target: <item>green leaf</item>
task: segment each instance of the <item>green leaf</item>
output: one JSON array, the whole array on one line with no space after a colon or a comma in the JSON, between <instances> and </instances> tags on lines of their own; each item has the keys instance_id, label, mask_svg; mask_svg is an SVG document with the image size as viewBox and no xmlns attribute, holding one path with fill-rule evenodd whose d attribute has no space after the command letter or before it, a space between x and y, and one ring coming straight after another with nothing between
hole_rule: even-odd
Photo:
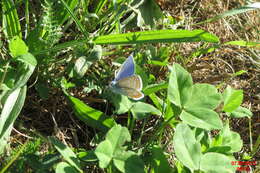
<instances>
[{"instance_id":1,"label":"green leaf","mask_svg":"<svg viewBox=\"0 0 260 173\"><path fill-rule=\"evenodd\" d=\"M28 53L20 56L18 56L16 60L20 62L18 66L16 79L15 84L15 86L11 89L15 89L24 86L27 82L33 73L35 68L37 64L37 62L35 58L32 54Z\"/></svg>"},{"instance_id":2,"label":"green leaf","mask_svg":"<svg viewBox=\"0 0 260 173\"><path fill-rule=\"evenodd\" d=\"M260 47L260 42L251 42L240 40L236 40L238 41L230 41L223 44L228 45L234 45L238 46L253 47Z\"/></svg>"},{"instance_id":3,"label":"green leaf","mask_svg":"<svg viewBox=\"0 0 260 173\"><path fill-rule=\"evenodd\" d=\"M106 44L116 45L119 44L135 44L152 43L185 42L197 42L202 41L206 42L217 43L219 42L219 38L216 36L205 31L201 30L191 30L193 31L185 30L156 30L152 31L149 31L133 32L121 34L113 34L101 36L96 37L93 41L94 43L99 45ZM35 55L43 54L51 52L56 52L59 50L65 49L69 47L81 46L81 45L85 43L90 40L83 39L85 40L76 40L70 41L56 45L57 46L50 48L52 49L38 50L38 49L33 52L31 52Z\"/></svg>"},{"instance_id":4,"label":"green leaf","mask_svg":"<svg viewBox=\"0 0 260 173\"><path fill-rule=\"evenodd\" d=\"M84 122L89 126L103 131L106 131L115 125L116 123L113 119L109 117L102 112L91 107L90 107L80 100L67 94L66 95L77 117Z\"/></svg>"},{"instance_id":5,"label":"green leaf","mask_svg":"<svg viewBox=\"0 0 260 173\"><path fill-rule=\"evenodd\" d=\"M129 133L127 128L120 125L116 125L108 131L105 141L101 142L97 147L95 151L95 153L99 160L99 166L102 168L106 168L112 160L116 155L117 152L121 152L124 151L124 147L122 146L125 142L129 142L131 139L130 133Z\"/></svg>"},{"instance_id":6,"label":"green leaf","mask_svg":"<svg viewBox=\"0 0 260 173\"><path fill-rule=\"evenodd\" d=\"M184 107L188 107L186 108L193 107L191 108L199 107L203 108L214 109L218 106L221 101L221 95L213 85L205 84L196 84L192 86L191 94L189 98L185 104L184 103Z\"/></svg>"},{"instance_id":7,"label":"green leaf","mask_svg":"<svg viewBox=\"0 0 260 173\"><path fill-rule=\"evenodd\" d=\"M202 108L196 107L191 107L182 111L180 118L186 123L192 126L197 127L208 130L217 129L221 129L223 126L222 122L220 118L216 112L210 109L205 108L201 107Z\"/></svg>"},{"instance_id":8,"label":"green leaf","mask_svg":"<svg viewBox=\"0 0 260 173\"><path fill-rule=\"evenodd\" d=\"M3 0L2 3L2 13L3 15L2 26L3 24L2 28L7 38L11 38L15 36L19 36L20 38L22 37L21 28L18 15L17 12L16 7L13 1L11 0Z\"/></svg>"},{"instance_id":9,"label":"green leaf","mask_svg":"<svg viewBox=\"0 0 260 173\"><path fill-rule=\"evenodd\" d=\"M184 103L188 101L190 92L192 88L191 89L192 83L192 79L190 74L178 64L174 64L172 70L170 74L169 84L168 87L168 97L171 102L177 106L182 107Z\"/></svg>"},{"instance_id":10,"label":"green leaf","mask_svg":"<svg viewBox=\"0 0 260 173\"><path fill-rule=\"evenodd\" d=\"M201 170L205 171L207 173L228 173L235 172L236 168L230 162L235 160L232 160L228 157L222 154L216 153L207 153L203 155L201 159L200 166Z\"/></svg>"},{"instance_id":11,"label":"green leaf","mask_svg":"<svg viewBox=\"0 0 260 173\"><path fill-rule=\"evenodd\" d=\"M149 31L135 32L120 34L114 34L95 37L97 38L93 40L95 44L135 44L152 43L156 43L161 42L159 43L176 42L196 42L201 41L217 43L219 41L218 37L205 31L201 30L191 30L193 31L185 30L155 30L153 31Z\"/></svg>"},{"instance_id":12,"label":"green leaf","mask_svg":"<svg viewBox=\"0 0 260 173\"><path fill-rule=\"evenodd\" d=\"M248 109L244 107L239 106L238 108L231 112L227 112L227 115L234 118L239 118L246 117L251 118L253 115L253 113Z\"/></svg>"},{"instance_id":13,"label":"green leaf","mask_svg":"<svg viewBox=\"0 0 260 173\"><path fill-rule=\"evenodd\" d=\"M75 153L66 145L61 142L55 138L53 137L49 137L50 142L51 142L58 151L70 165L77 169L79 172L83 172L80 167L80 163Z\"/></svg>"},{"instance_id":14,"label":"green leaf","mask_svg":"<svg viewBox=\"0 0 260 173\"><path fill-rule=\"evenodd\" d=\"M220 135L222 139L222 146L227 146L231 147L230 153L231 152L239 152L241 149L243 145L243 142L240 137L239 133L234 132L230 130L229 126L229 122L227 121L225 124L224 128L221 130Z\"/></svg>"},{"instance_id":15,"label":"green leaf","mask_svg":"<svg viewBox=\"0 0 260 173\"><path fill-rule=\"evenodd\" d=\"M28 48L23 40L21 39L17 36L16 36L12 38L9 44L9 48L10 52L11 53L13 57L15 57L29 53L28 52Z\"/></svg>"},{"instance_id":16,"label":"green leaf","mask_svg":"<svg viewBox=\"0 0 260 173\"><path fill-rule=\"evenodd\" d=\"M128 112L132 107L134 103L134 102L129 99L127 98L129 97L119 94L112 93L114 94L110 96L112 97L110 97L112 102L115 107L116 110L115 110L117 114L122 114Z\"/></svg>"},{"instance_id":17,"label":"green leaf","mask_svg":"<svg viewBox=\"0 0 260 173\"><path fill-rule=\"evenodd\" d=\"M183 123L181 123L177 125L174 136L173 140L174 146L174 150L178 160L182 162L182 164L189 168L192 172L195 170L199 169L199 165L201 157L202 156L200 143L197 140L196 142L195 136L191 129L190 130L189 126Z\"/></svg>"},{"instance_id":18,"label":"green leaf","mask_svg":"<svg viewBox=\"0 0 260 173\"><path fill-rule=\"evenodd\" d=\"M161 112L153 106L149 104L141 102L138 102L134 103L131 109L131 111L134 117L135 118L139 120L144 119L142 118L148 117L145 115L149 113L152 114L161 115Z\"/></svg>"},{"instance_id":19,"label":"green leaf","mask_svg":"<svg viewBox=\"0 0 260 173\"><path fill-rule=\"evenodd\" d=\"M150 28L154 28L155 26L155 22L162 18L163 16L163 14L160 8L156 3L154 0L144 0L144 1L137 9L137 15L138 13L137 20L137 26L140 27L144 26L145 25L150 25Z\"/></svg>"},{"instance_id":20,"label":"green leaf","mask_svg":"<svg viewBox=\"0 0 260 173\"><path fill-rule=\"evenodd\" d=\"M124 173L145 173L144 168L144 164L143 162L137 154L131 151L126 151L128 152L123 152L117 153L113 161L115 166L117 167L117 169Z\"/></svg>"},{"instance_id":21,"label":"green leaf","mask_svg":"<svg viewBox=\"0 0 260 173\"><path fill-rule=\"evenodd\" d=\"M100 45L96 45L90 53L89 56L82 56L77 59L75 63L74 69L75 71L79 76L79 77L83 77L86 72L91 65L96 61L100 59L102 55L102 47Z\"/></svg>"},{"instance_id":22,"label":"green leaf","mask_svg":"<svg viewBox=\"0 0 260 173\"><path fill-rule=\"evenodd\" d=\"M149 95L151 94L167 88L168 86L168 82L163 82L158 84L154 84L147 86L144 90L143 88L143 92L145 95Z\"/></svg>"},{"instance_id":23,"label":"green leaf","mask_svg":"<svg viewBox=\"0 0 260 173\"><path fill-rule=\"evenodd\" d=\"M55 171L57 173L78 173L78 171L72 166L65 162L61 162L59 163L58 163L56 168Z\"/></svg>"},{"instance_id":24,"label":"green leaf","mask_svg":"<svg viewBox=\"0 0 260 173\"><path fill-rule=\"evenodd\" d=\"M163 151L159 146L153 146L152 149L152 155L151 157L152 161L151 172L154 173L169 173L173 172Z\"/></svg>"},{"instance_id":25,"label":"green leaf","mask_svg":"<svg viewBox=\"0 0 260 173\"><path fill-rule=\"evenodd\" d=\"M25 86L21 87L23 88L18 88L10 93L5 102L3 106L2 111L0 117L0 154L2 154L8 142L13 126L13 125L21 110L24 104L25 99L26 95L27 87Z\"/></svg>"},{"instance_id":26,"label":"green leaf","mask_svg":"<svg viewBox=\"0 0 260 173\"><path fill-rule=\"evenodd\" d=\"M232 89L229 85L225 90L223 94L224 104L223 110L226 112L231 112L238 108L241 104L243 100L243 90L238 90Z\"/></svg>"},{"instance_id":27,"label":"green leaf","mask_svg":"<svg viewBox=\"0 0 260 173\"><path fill-rule=\"evenodd\" d=\"M78 154L78 158L83 161L86 162L97 162L98 160L97 156L95 155L94 150L90 150L86 151L83 151L76 154Z\"/></svg>"}]
</instances>

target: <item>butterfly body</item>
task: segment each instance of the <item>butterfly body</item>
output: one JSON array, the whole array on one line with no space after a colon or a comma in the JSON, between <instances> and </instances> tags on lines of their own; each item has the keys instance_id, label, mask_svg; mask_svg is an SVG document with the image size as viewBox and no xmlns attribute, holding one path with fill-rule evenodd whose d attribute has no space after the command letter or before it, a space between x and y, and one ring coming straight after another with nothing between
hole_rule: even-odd
<instances>
[{"instance_id":1,"label":"butterfly body","mask_svg":"<svg viewBox=\"0 0 260 173\"><path fill-rule=\"evenodd\" d=\"M133 57L131 54L122 65L118 72L118 73L115 74L115 78L110 84L110 86L113 92L119 93L123 95L125 95L135 100L138 100L143 98L144 96L142 92L141 93L142 87L142 80L140 76L135 74L134 73L134 62Z\"/></svg>"}]
</instances>

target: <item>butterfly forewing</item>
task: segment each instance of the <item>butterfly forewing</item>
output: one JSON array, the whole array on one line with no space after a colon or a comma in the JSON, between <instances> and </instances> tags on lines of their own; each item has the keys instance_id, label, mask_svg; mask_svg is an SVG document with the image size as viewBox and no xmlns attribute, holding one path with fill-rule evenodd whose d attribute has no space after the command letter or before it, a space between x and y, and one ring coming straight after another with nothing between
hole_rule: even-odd
<instances>
[{"instance_id":1,"label":"butterfly forewing","mask_svg":"<svg viewBox=\"0 0 260 173\"><path fill-rule=\"evenodd\" d=\"M128 88L138 90L138 91L142 90L142 81L140 76L138 75L132 75L132 76L124 78L118 81L117 82L118 87L124 88Z\"/></svg>"},{"instance_id":2,"label":"butterfly forewing","mask_svg":"<svg viewBox=\"0 0 260 173\"><path fill-rule=\"evenodd\" d=\"M115 81L121 80L122 79L133 75L134 73L134 62L133 57L131 54L122 65L118 72L115 75Z\"/></svg>"}]
</instances>

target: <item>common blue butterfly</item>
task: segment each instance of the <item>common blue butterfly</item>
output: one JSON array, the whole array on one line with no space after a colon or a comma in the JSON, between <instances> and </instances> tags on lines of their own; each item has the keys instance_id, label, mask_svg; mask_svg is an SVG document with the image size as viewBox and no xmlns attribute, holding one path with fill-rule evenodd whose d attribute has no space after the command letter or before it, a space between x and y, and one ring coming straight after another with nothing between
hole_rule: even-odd
<instances>
[{"instance_id":1,"label":"common blue butterfly","mask_svg":"<svg viewBox=\"0 0 260 173\"><path fill-rule=\"evenodd\" d=\"M135 74L134 75L135 70L135 66L133 57L131 54L125 61L122 65L119 70L115 75L115 79L110 83L110 86L113 92L120 93L120 94L125 95L132 99L137 100L143 99L144 95L141 91L142 89L142 80L140 76Z\"/></svg>"}]
</instances>

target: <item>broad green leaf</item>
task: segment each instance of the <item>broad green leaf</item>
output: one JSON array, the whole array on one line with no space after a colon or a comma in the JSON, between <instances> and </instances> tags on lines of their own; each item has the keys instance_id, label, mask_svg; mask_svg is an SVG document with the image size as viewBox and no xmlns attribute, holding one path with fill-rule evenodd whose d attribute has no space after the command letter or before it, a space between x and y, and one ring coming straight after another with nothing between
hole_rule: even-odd
<instances>
[{"instance_id":1,"label":"broad green leaf","mask_svg":"<svg viewBox=\"0 0 260 173\"><path fill-rule=\"evenodd\" d=\"M99 167L101 168L105 168L109 165L113 158L114 153L112 152L114 152L112 147L112 143L110 141L106 140L106 141L101 142L96 149L95 152L96 155L99 160Z\"/></svg>"},{"instance_id":2,"label":"broad green leaf","mask_svg":"<svg viewBox=\"0 0 260 173\"><path fill-rule=\"evenodd\" d=\"M124 151L123 143L128 142L131 140L131 137L126 127L122 127L121 125L116 125L108 131L105 141L101 142L97 147L95 151L95 153L99 160L99 166L102 168L106 168L112 160L116 155L116 154Z\"/></svg>"},{"instance_id":3,"label":"broad green leaf","mask_svg":"<svg viewBox=\"0 0 260 173\"><path fill-rule=\"evenodd\" d=\"M253 47L260 47L260 42L251 42L240 40L236 40L238 41L230 41L223 44L228 45L234 45L238 46Z\"/></svg>"},{"instance_id":4,"label":"broad green leaf","mask_svg":"<svg viewBox=\"0 0 260 173\"><path fill-rule=\"evenodd\" d=\"M164 154L163 150L158 146L153 146L152 149L152 153L151 158L152 160L151 173L169 173L173 172L172 168L171 168L167 159L165 155Z\"/></svg>"},{"instance_id":5,"label":"broad green leaf","mask_svg":"<svg viewBox=\"0 0 260 173\"><path fill-rule=\"evenodd\" d=\"M178 64L174 64L170 74L170 76L168 88L168 97L171 102L177 106L182 107L184 103L185 103L188 101L190 93L192 89L192 79L190 74Z\"/></svg>"},{"instance_id":6,"label":"broad green leaf","mask_svg":"<svg viewBox=\"0 0 260 173\"><path fill-rule=\"evenodd\" d=\"M227 112L227 115L231 117L238 118L246 117L251 118L253 116L252 112L248 109L244 107L239 106L238 108L231 112Z\"/></svg>"},{"instance_id":7,"label":"broad green leaf","mask_svg":"<svg viewBox=\"0 0 260 173\"><path fill-rule=\"evenodd\" d=\"M224 104L223 110L226 112L231 112L237 109L241 104L243 100L243 90L238 90L232 89L229 85L225 90L223 94Z\"/></svg>"},{"instance_id":8,"label":"broad green leaf","mask_svg":"<svg viewBox=\"0 0 260 173\"><path fill-rule=\"evenodd\" d=\"M75 153L66 145L61 142L55 138L54 137L50 137L49 139L50 141L58 151L68 163L80 172L83 172L80 167L80 163Z\"/></svg>"},{"instance_id":9,"label":"broad green leaf","mask_svg":"<svg viewBox=\"0 0 260 173\"><path fill-rule=\"evenodd\" d=\"M186 107L188 108L192 107L193 108L199 107L203 108L214 109L218 106L221 101L221 95L213 85L205 84L196 84L192 86L191 94L189 98L185 104L184 105L185 109Z\"/></svg>"},{"instance_id":10,"label":"broad green leaf","mask_svg":"<svg viewBox=\"0 0 260 173\"><path fill-rule=\"evenodd\" d=\"M15 4L14 4L13 0L3 0L1 4L2 6L2 12L3 16L2 21L2 28L7 38L11 38L15 36L19 36L20 38L22 37L21 28L18 15L17 12Z\"/></svg>"},{"instance_id":11,"label":"broad green leaf","mask_svg":"<svg viewBox=\"0 0 260 173\"><path fill-rule=\"evenodd\" d=\"M77 59L75 63L74 69L75 71L79 76L79 77L83 77L86 72L91 65L96 61L100 59L102 55L102 47L100 45L96 45L93 49L88 56L82 56Z\"/></svg>"},{"instance_id":12,"label":"broad green leaf","mask_svg":"<svg viewBox=\"0 0 260 173\"><path fill-rule=\"evenodd\" d=\"M151 27L149 28L154 28L156 23L154 23L163 17L163 14L160 8L154 0L144 0L144 1L137 9L137 26L140 27L145 26L143 25L148 25Z\"/></svg>"},{"instance_id":13,"label":"broad green leaf","mask_svg":"<svg viewBox=\"0 0 260 173\"><path fill-rule=\"evenodd\" d=\"M205 31L201 30L191 30L193 31L185 30L156 30L152 31L134 32L129 33L119 34L114 34L95 37L97 38L93 40L95 44L132 44L155 43L180 42L196 42L201 41L217 43L219 41L218 37Z\"/></svg>"},{"instance_id":14,"label":"broad green leaf","mask_svg":"<svg viewBox=\"0 0 260 173\"><path fill-rule=\"evenodd\" d=\"M24 41L17 36L16 36L12 38L9 44L9 48L10 52L11 53L13 57L15 57L29 53L28 52L28 48Z\"/></svg>"},{"instance_id":15,"label":"broad green leaf","mask_svg":"<svg viewBox=\"0 0 260 173\"><path fill-rule=\"evenodd\" d=\"M131 151L126 151L128 152L123 151L125 152L121 152L117 153L113 161L115 166L117 167L117 169L124 173L145 173L144 168L144 164L143 162L137 154Z\"/></svg>"},{"instance_id":16,"label":"broad green leaf","mask_svg":"<svg viewBox=\"0 0 260 173\"><path fill-rule=\"evenodd\" d=\"M16 76L15 83L14 87L11 89L15 89L24 86L27 82L33 73L35 68L37 64L37 62L35 58L32 54L28 53L17 57L16 59L18 63L18 67Z\"/></svg>"},{"instance_id":17,"label":"broad green leaf","mask_svg":"<svg viewBox=\"0 0 260 173\"><path fill-rule=\"evenodd\" d=\"M69 164L65 162L62 162L58 163L56 168L55 171L57 173L78 173L78 172L74 167Z\"/></svg>"},{"instance_id":18,"label":"broad green leaf","mask_svg":"<svg viewBox=\"0 0 260 173\"><path fill-rule=\"evenodd\" d=\"M189 126L183 123L181 123L177 125L174 136L173 140L174 146L174 150L178 160L182 162L182 164L189 168L192 172L199 169L199 165L201 157L202 156L200 143L197 140L196 142L195 136L191 129L190 130Z\"/></svg>"},{"instance_id":19,"label":"broad green leaf","mask_svg":"<svg viewBox=\"0 0 260 173\"><path fill-rule=\"evenodd\" d=\"M116 123L113 119L109 117L102 112L91 107L85 104L85 103L78 99L67 94L66 95L74 111L76 116L81 120L87 124L87 125L100 130L105 131L106 131L115 125Z\"/></svg>"},{"instance_id":20,"label":"broad green leaf","mask_svg":"<svg viewBox=\"0 0 260 173\"><path fill-rule=\"evenodd\" d=\"M256 10L260 8L260 4L259 2L255 2L255 3L240 7L240 8L230 10L223 13L212 18L208 19L205 21L200 22L195 25L202 24L208 22L212 22L217 20L220 19L230 16L231 16L242 13L252 10Z\"/></svg>"},{"instance_id":21,"label":"broad green leaf","mask_svg":"<svg viewBox=\"0 0 260 173\"><path fill-rule=\"evenodd\" d=\"M86 162L97 162L98 160L97 156L95 155L94 150L90 150L86 151L82 151L78 153L77 154L78 158L83 161Z\"/></svg>"},{"instance_id":22,"label":"broad green leaf","mask_svg":"<svg viewBox=\"0 0 260 173\"><path fill-rule=\"evenodd\" d=\"M161 112L153 106L149 104L141 102L138 102L134 103L131 109L131 111L133 115L136 119L140 120L146 117L147 117L148 112L150 114L161 115Z\"/></svg>"},{"instance_id":23,"label":"broad green leaf","mask_svg":"<svg viewBox=\"0 0 260 173\"><path fill-rule=\"evenodd\" d=\"M133 101L132 101L126 96L119 94L112 93L111 97L110 97L112 102L115 107L115 110L117 114L122 114L128 112L132 107L134 103Z\"/></svg>"},{"instance_id":24,"label":"broad green leaf","mask_svg":"<svg viewBox=\"0 0 260 173\"><path fill-rule=\"evenodd\" d=\"M113 34L101 36L96 37L93 41L94 43L99 45L108 44L114 45L121 44L135 44L152 43L185 42L198 42L200 41L218 43L220 39L216 36L205 31L201 30L191 30L193 31L185 30L155 30L153 31L149 31L133 32L121 34ZM76 40L70 41L56 45L56 46L51 48L51 49L40 50L38 49L32 52L35 55L43 54L51 52L56 52L59 50L65 49L69 47L81 46L81 45L85 43L90 40L83 39L85 40Z\"/></svg>"},{"instance_id":25,"label":"broad green leaf","mask_svg":"<svg viewBox=\"0 0 260 173\"><path fill-rule=\"evenodd\" d=\"M229 152L239 152L241 149L243 145L243 142L240 137L239 133L231 131L229 127L229 123L228 120L225 124L224 128L221 130L220 135L222 139L222 146L227 146L231 147L231 151Z\"/></svg>"},{"instance_id":26,"label":"broad green leaf","mask_svg":"<svg viewBox=\"0 0 260 173\"><path fill-rule=\"evenodd\" d=\"M223 126L222 122L218 114L214 111L213 110L201 107L191 107L182 111L180 118L186 123L192 126L197 127L208 130L219 129L221 129Z\"/></svg>"},{"instance_id":27,"label":"broad green leaf","mask_svg":"<svg viewBox=\"0 0 260 173\"><path fill-rule=\"evenodd\" d=\"M25 86L21 87L23 88L18 88L10 93L5 102L3 106L2 111L0 117L0 154L2 154L8 142L13 126L13 125L21 110L24 104L25 99L26 95L27 87Z\"/></svg>"},{"instance_id":28,"label":"broad green leaf","mask_svg":"<svg viewBox=\"0 0 260 173\"><path fill-rule=\"evenodd\" d=\"M143 88L143 92L145 95L149 95L156 92L167 88L168 87L168 83L166 82L161 82L163 83L156 84L152 84L148 86L144 89Z\"/></svg>"},{"instance_id":29,"label":"broad green leaf","mask_svg":"<svg viewBox=\"0 0 260 173\"><path fill-rule=\"evenodd\" d=\"M200 169L206 173L228 173L235 172L236 168L230 162L235 160L232 160L228 157L225 155L217 153L207 153L202 156L200 164Z\"/></svg>"}]
</instances>

